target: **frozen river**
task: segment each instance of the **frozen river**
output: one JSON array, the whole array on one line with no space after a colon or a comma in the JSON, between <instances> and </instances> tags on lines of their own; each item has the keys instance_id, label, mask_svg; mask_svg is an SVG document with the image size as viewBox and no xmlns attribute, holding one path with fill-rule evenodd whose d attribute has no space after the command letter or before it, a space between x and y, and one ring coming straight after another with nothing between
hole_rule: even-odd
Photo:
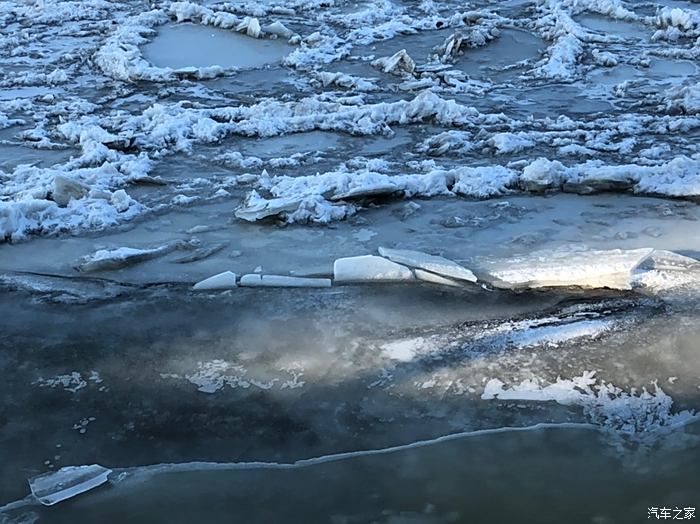
<instances>
[{"instance_id":1,"label":"frozen river","mask_svg":"<svg viewBox=\"0 0 700 524\"><path fill-rule=\"evenodd\" d=\"M700 149L700 4L687 1L625 2L620 0L442 1L124 2L29 0L0 2L0 397L0 524L71 522L314 522L345 523L552 522L619 523L647 521L649 508L700 508L700 323ZM29 478L91 463L105 466L104 485L46 508L30 493ZM50 497L68 492L47 476Z\"/></svg>"}]
</instances>

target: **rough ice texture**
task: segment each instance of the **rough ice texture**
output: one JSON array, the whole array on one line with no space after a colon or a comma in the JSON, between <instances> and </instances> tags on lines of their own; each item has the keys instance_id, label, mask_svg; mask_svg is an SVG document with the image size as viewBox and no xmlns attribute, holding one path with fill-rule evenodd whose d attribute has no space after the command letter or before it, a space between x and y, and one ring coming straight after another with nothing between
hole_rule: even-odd
<instances>
[{"instance_id":1,"label":"rough ice texture","mask_svg":"<svg viewBox=\"0 0 700 524\"><path fill-rule=\"evenodd\" d=\"M192 286L194 290L222 290L237 288L237 278L236 274L230 271L225 271L201 281Z\"/></svg>"},{"instance_id":2,"label":"rough ice texture","mask_svg":"<svg viewBox=\"0 0 700 524\"><path fill-rule=\"evenodd\" d=\"M393 249L380 247L379 250L380 255L394 262L415 268L419 268L433 273L454 279L475 282L478 278L468 269L455 262L439 256L431 255L417 251L402 249Z\"/></svg>"},{"instance_id":3,"label":"rough ice texture","mask_svg":"<svg viewBox=\"0 0 700 524\"><path fill-rule=\"evenodd\" d=\"M503 259L483 259L478 261L477 276L495 287L506 289L520 289L550 287L573 287L596 288L631 289L634 270L652 253L654 249L616 250L599 251L570 247L552 251L544 251Z\"/></svg>"},{"instance_id":4,"label":"rough ice texture","mask_svg":"<svg viewBox=\"0 0 700 524\"><path fill-rule=\"evenodd\" d=\"M599 85L590 74L614 63L640 71L653 60L671 67L682 59L697 63L699 28L697 10L668 6L651 18L637 3L612 0L542 0L522 9L523 18L506 18L521 8L513 4L503 11L494 4L458 11L431 1L413 7L386 1L355 7L349 12L319 1L294 0L281 4L165 2L145 11L132 2L46 2L4 2L0 4L2 76L0 80L0 127L11 144L46 150L68 150L71 160L54 164L0 168L0 236L6 241L22 241L37 235L75 234L118 226L150 212L232 195L209 180L168 181L174 195L155 204L132 199L130 184L151 180L153 168L167 166L174 154L196 156L200 144L216 144L230 137L272 137L313 131L368 137L440 127L434 136L420 136L418 145L405 152L411 161L399 162L387 151L387 168L349 166L342 156L316 176L296 169L306 160L323 161L323 153L267 159L226 152L216 157L244 169L273 168L275 176L252 181L248 199L237 212L245 221L275 216L287 222L327 223L354 215L373 194L405 199L442 197L491 198L522 189L586 193L612 190L672 197L700 197L700 172L697 146L691 139L700 127L700 98L694 77L676 83L650 77L640 104L638 79L630 78L614 86ZM218 67L176 71L146 63L139 47L156 36L160 25L187 22L264 37L272 35L292 39L296 49L284 61L280 76L293 87L281 97L269 90L247 101L231 99L199 79L236 72ZM485 45L513 26L531 31L546 40L545 52L502 70L507 80L481 79L446 65L463 52ZM356 65L358 47L386 41L387 56L402 48L405 39L430 37L439 26L449 35L427 58L409 48L417 62L398 78L377 71L378 79L325 70L327 64L344 59ZM500 112L528 94L533 86L571 89L577 101L591 86L591 100L613 102L625 111L556 115L520 119ZM656 43L634 41L634 55L624 53L634 38L589 29L576 18L587 12L634 23L655 37ZM294 36L284 23L305 19L315 28ZM491 96L509 84L519 90L512 96ZM479 100L479 109L453 98ZM163 83L160 94L157 86L143 87L145 81ZM407 66L402 54L394 60L397 66ZM542 161L527 156L536 147Z\"/></svg>"},{"instance_id":5,"label":"rough ice texture","mask_svg":"<svg viewBox=\"0 0 700 524\"><path fill-rule=\"evenodd\" d=\"M643 436L647 432L677 425L694 417L691 411L671 412L673 401L655 382L653 393L644 389L642 393L627 392L616 386L599 381L595 377L595 372L584 372L581 376L570 379L559 379L555 382L544 385L537 379L527 379L509 388L499 379L492 379L487 382L481 398L486 400L491 399L529 401L553 401L565 405L581 406L591 422L611 430Z\"/></svg>"},{"instance_id":6,"label":"rough ice texture","mask_svg":"<svg viewBox=\"0 0 700 524\"><path fill-rule=\"evenodd\" d=\"M351 257L337 259L334 264L334 282L362 282L385 281L401 281L412 280L415 278L411 270L405 266L390 261L381 257L371 255Z\"/></svg>"}]
</instances>

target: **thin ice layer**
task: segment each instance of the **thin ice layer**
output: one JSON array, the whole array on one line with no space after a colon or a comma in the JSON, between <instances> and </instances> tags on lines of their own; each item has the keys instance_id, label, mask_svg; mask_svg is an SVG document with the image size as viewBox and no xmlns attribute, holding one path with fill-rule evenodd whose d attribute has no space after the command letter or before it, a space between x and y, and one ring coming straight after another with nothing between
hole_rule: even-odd
<instances>
[{"instance_id":1,"label":"thin ice layer","mask_svg":"<svg viewBox=\"0 0 700 524\"><path fill-rule=\"evenodd\" d=\"M570 247L552 251L542 251L501 259L482 259L477 262L479 278L498 288L505 289L521 289L551 287L607 288L626 290L632 288L633 271L647 258L652 254L653 249L648 248L629 250L587 250Z\"/></svg>"}]
</instances>

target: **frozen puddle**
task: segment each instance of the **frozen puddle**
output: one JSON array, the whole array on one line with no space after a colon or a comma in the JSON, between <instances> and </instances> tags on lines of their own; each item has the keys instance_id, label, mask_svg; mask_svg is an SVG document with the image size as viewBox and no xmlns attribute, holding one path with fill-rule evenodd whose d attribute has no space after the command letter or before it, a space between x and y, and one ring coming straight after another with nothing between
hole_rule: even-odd
<instances>
[{"instance_id":1,"label":"frozen puddle","mask_svg":"<svg viewBox=\"0 0 700 524\"><path fill-rule=\"evenodd\" d=\"M256 68L280 61L292 48L282 40L258 39L229 31L187 23L161 26L155 39L143 47L144 58L158 67L167 67L172 68L220 66L226 68Z\"/></svg>"},{"instance_id":2,"label":"frozen puddle","mask_svg":"<svg viewBox=\"0 0 700 524\"><path fill-rule=\"evenodd\" d=\"M474 66L481 70L499 77L509 74L504 69L524 61L530 61L537 60L546 46L543 40L529 32L515 29L504 29L498 38L483 47L467 50L457 62L457 66L469 74L474 74Z\"/></svg>"},{"instance_id":3,"label":"frozen puddle","mask_svg":"<svg viewBox=\"0 0 700 524\"><path fill-rule=\"evenodd\" d=\"M574 19L586 28L607 36L610 35L623 38L650 39L652 32L640 24L594 15L580 15Z\"/></svg>"}]
</instances>

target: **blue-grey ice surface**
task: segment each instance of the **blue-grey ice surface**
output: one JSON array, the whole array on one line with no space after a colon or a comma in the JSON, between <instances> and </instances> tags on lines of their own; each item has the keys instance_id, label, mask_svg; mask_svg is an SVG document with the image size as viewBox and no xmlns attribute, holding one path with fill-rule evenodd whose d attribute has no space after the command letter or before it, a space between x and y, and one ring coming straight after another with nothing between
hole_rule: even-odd
<instances>
[{"instance_id":1,"label":"blue-grey ice surface","mask_svg":"<svg viewBox=\"0 0 700 524\"><path fill-rule=\"evenodd\" d=\"M559 522L637 522L651 506L697 506L700 390L697 316L700 275L700 150L700 12L697 3L683 0L382 1L146 2L28 0L0 2L0 316L2 322L0 448L6 451L0 482L0 522L180 522L452 522L533 520ZM28 497L27 478L94 462L113 469L107 484L47 509ZM217 274L214 286L191 286Z\"/></svg>"}]
</instances>

